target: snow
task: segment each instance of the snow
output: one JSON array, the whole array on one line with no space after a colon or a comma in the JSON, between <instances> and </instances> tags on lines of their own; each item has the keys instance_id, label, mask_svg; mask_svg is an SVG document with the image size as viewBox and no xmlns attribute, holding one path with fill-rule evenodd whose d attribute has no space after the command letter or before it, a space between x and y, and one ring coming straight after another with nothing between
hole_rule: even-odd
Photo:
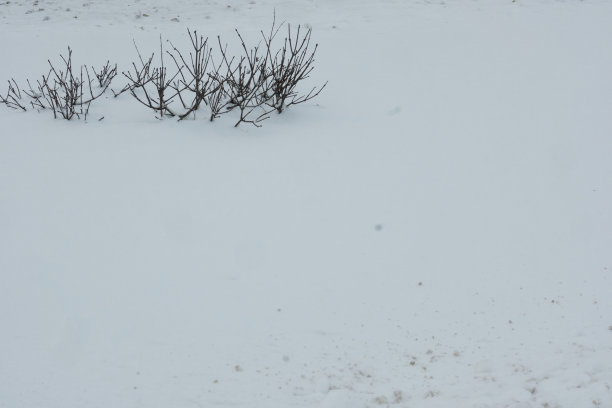
<instances>
[{"instance_id":1,"label":"snow","mask_svg":"<svg viewBox=\"0 0 612 408\"><path fill-rule=\"evenodd\" d=\"M612 85L611 23L612 3L605 1L432 1L298 0L90 2L40 0L0 2L0 31L3 41L0 79L36 78L71 45L76 63L100 64L113 59L123 71L136 58L132 38L148 53L159 45L159 34L186 47L186 28L232 41L234 27L253 40L275 15L294 24L309 24L320 47L308 87L330 82L317 98L271 118L259 129L248 125L233 129L234 118L159 121L127 94L93 104L88 122L53 120L51 113L0 111L0 407L327 407L612 407Z\"/></svg>"}]
</instances>

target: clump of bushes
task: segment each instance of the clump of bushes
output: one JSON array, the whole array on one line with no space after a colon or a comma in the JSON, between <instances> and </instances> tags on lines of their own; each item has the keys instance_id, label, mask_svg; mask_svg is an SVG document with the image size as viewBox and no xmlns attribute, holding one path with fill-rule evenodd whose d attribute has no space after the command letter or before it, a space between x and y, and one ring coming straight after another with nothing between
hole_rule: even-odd
<instances>
[{"instance_id":1,"label":"clump of bushes","mask_svg":"<svg viewBox=\"0 0 612 408\"><path fill-rule=\"evenodd\" d=\"M275 112L280 114L287 108L313 99L324 89L327 83L303 93L297 88L313 70L317 45L311 46L311 29L293 28L288 24L286 28L286 35L282 41L276 40L284 23L277 26L275 18L268 33L261 32L261 38L256 45L249 47L239 31L235 30L240 46L239 55L231 55L218 35L214 45L196 31L187 30L190 43L189 53L180 50L169 41L165 51L161 36L158 58L153 51L148 58L144 58L135 44L138 60L128 70L121 73L127 84L117 91L111 89L115 98L126 92L144 106L152 110L158 119L172 117L181 120L192 118L203 111L209 121L234 111L237 118L235 126L247 123L258 127ZM72 64L72 50L68 47L68 57L61 56L62 68L58 69L49 61L50 68L47 74L33 84L28 79L26 88L21 88L13 78L8 83L8 89L5 95L0 95L0 102L11 108L25 111L31 108L39 110L51 110L55 118L72 119L86 119L91 104L106 92L117 75L117 66L108 62L99 70L85 66L74 68Z\"/></svg>"}]
</instances>

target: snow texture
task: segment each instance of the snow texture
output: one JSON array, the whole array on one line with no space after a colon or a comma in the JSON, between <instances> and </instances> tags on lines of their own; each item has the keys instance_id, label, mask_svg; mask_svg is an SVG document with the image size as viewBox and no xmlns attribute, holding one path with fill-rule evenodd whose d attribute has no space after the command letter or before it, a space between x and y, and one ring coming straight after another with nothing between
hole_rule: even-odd
<instances>
[{"instance_id":1,"label":"snow texture","mask_svg":"<svg viewBox=\"0 0 612 408\"><path fill-rule=\"evenodd\" d=\"M234 118L161 121L126 94L114 100L111 95L93 105L87 122L54 120L49 112L0 110L0 408L53 408L342 407L612 407L612 3L607 1L499 0L451 1L404 0L100 1L0 1L1 80L36 78L71 45L76 64L100 65L111 59L124 71L136 57L132 39L144 53L158 49L159 35L187 47L187 28L232 41L234 27L252 42L276 18L311 27L319 49L308 87L330 82L318 98L270 118L261 129L248 126L233 128ZM117 76L115 90L125 82Z\"/></svg>"}]
</instances>

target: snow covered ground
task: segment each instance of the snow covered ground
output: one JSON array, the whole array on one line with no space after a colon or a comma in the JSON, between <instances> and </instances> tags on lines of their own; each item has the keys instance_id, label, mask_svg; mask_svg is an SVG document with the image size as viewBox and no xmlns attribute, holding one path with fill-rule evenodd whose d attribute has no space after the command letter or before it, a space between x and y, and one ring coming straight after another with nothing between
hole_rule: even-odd
<instances>
[{"instance_id":1,"label":"snow covered ground","mask_svg":"<svg viewBox=\"0 0 612 408\"><path fill-rule=\"evenodd\" d=\"M234 27L250 39L269 25L275 8L278 19L311 26L320 48L309 85L330 82L319 98L267 120L261 130L248 125L233 129L234 119L160 121L127 94L92 105L89 122L53 120L50 113L19 112L0 107L0 408L126 407L217 407L612 407L612 15L611 1L496 0L452 1L381 0L105 1L0 1L0 80L35 78L70 45L76 62L100 65L110 58L124 71L135 58L132 38L147 52L157 47L160 34L178 44L187 45L186 27L231 40Z\"/></svg>"}]
</instances>

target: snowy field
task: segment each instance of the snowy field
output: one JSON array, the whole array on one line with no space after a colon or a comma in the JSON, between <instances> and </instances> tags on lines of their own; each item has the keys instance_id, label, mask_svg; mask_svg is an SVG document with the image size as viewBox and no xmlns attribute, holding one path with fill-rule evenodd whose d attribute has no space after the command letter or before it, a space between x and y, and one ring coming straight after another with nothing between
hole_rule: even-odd
<instances>
[{"instance_id":1,"label":"snowy field","mask_svg":"<svg viewBox=\"0 0 612 408\"><path fill-rule=\"evenodd\" d=\"M159 35L185 47L187 28L232 42L235 27L251 42L271 23L274 9L279 20L310 26L320 49L307 88L330 81L320 97L268 119L260 129L246 124L234 129L235 118L160 121L127 94L94 102L87 122L54 120L49 112L19 112L0 106L0 408L167 408L242 407L247 408L475 407L612 408L612 1L531 0L310 0L46 1L0 0L0 92L6 92L6 79L36 78L71 45L76 64L102 65L108 58L125 71L136 57L132 39L148 54L159 46ZM112 88L119 89L126 81L118 75Z\"/></svg>"}]
</instances>

